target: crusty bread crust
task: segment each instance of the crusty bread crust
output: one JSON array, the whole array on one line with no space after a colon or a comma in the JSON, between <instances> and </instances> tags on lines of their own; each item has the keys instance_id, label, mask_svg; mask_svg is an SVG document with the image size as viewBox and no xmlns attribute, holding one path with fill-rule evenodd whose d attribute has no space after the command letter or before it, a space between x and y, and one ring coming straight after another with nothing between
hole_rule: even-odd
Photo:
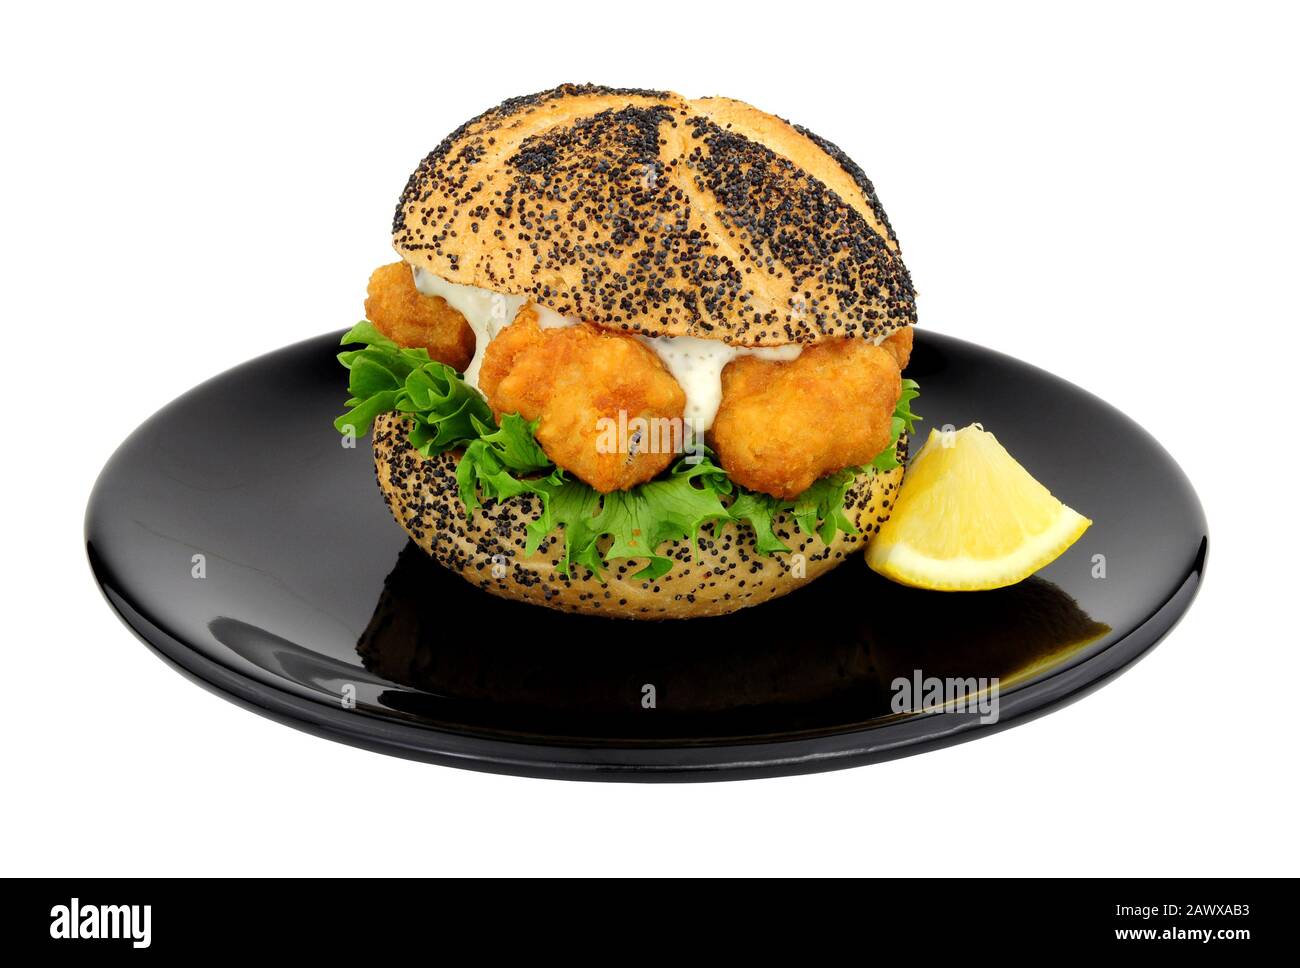
<instances>
[{"instance_id":1,"label":"crusty bread crust","mask_svg":"<svg viewBox=\"0 0 1300 968\"><path fill-rule=\"evenodd\" d=\"M868 178L837 147L806 130L725 97L688 100L670 93L567 85L535 95L511 99L460 127L420 163L402 194L394 218L394 246L406 261L455 282L528 297L556 311L602 326L656 335L703 337L751 346L820 341L832 337L877 339L916 320L914 293L893 232Z\"/></svg>"},{"instance_id":2,"label":"crusty bread crust","mask_svg":"<svg viewBox=\"0 0 1300 968\"><path fill-rule=\"evenodd\" d=\"M425 459L407 441L408 423L396 413L379 416L372 431L377 480L391 512L412 539L443 565L490 594L570 612L633 619L679 619L724 614L785 595L842 563L850 554L859 551L887 518L903 474L902 468L859 478L847 493L846 511L862 533L850 536L839 533L828 546L817 537L805 535L787 515L774 521L774 529L792 550L792 555L757 555L749 528L735 523L701 529L698 551L687 541L660 546L659 553L675 558L672 570L652 583L631 578L645 563L634 559L614 559L603 583L582 566L574 564L567 578L560 570L562 531L552 532L534 555L524 555L526 525L541 513L538 499L529 495L479 508L467 519L459 499L455 471L458 457L452 452ZM906 436L899 443L899 460L907 456Z\"/></svg>"}]
</instances>

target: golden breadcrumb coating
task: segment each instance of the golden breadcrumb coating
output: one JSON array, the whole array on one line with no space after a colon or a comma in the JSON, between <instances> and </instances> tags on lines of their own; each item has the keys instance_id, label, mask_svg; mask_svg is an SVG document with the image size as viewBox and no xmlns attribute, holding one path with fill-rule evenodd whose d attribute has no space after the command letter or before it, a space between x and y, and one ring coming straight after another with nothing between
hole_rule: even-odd
<instances>
[{"instance_id":1,"label":"golden breadcrumb coating","mask_svg":"<svg viewBox=\"0 0 1300 968\"><path fill-rule=\"evenodd\" d=\"M636 418L650 420L673 418L680 429L685 405L685 394L652 351L635 339L584 324L563 328L542 329L531 306L525 306L512 323L489 344L480 370L479 385L496 414L519 413L527 420L541 419L535 436L552 461L601 492L624 490L658 475L676 458L664 434L658 447L650 447L647 433L636 436ZM621 412L628 433L621 435L609 428L618 428Z\"/></svg>"},{"instance_id":2,"label":"golden breadcrumb coating","mask_svg":"<svg viewBox=\"0 0 1300 968\"><path fill-rule=\"evenodd\" d=\"M889 444L893 412L901 393L900 358L906 358L908 337L901 337L889 348L861 340L837 339L809 346L793 361L766 361L749 355L730 362L722 373L723 397L709 439L728 475L743 486L781 498L795 498L822 476L870 461Z\"/></svg>"},{"instance_id":3,"label":"golden breadcrumb coating","mask_svg":"<svg viewBox=\"0 0 1300 968\"><path fill-rule=\"evenodd\" d=\"M472 359L475 348L474 333L462 315L439 297L424 296L415 287L410 266L402 261L378 267L370 277L365 304L366 317L386 336L404 347L424 347L432 359L445 363L462 372Z\"/></svg>"},{"instance_id":4,"label":"golden breadcrumb coating","mask_svg":"<svg viewBox=\"0 0 1300 968\"><path fill-rule=\"evenodd\" d=\"M910 359L913 346L914 331L912 327L908 326L894 332L881 343L882 347L891 352L897 363L900 371L906 368Z\"/></svg>"}]
</instances>

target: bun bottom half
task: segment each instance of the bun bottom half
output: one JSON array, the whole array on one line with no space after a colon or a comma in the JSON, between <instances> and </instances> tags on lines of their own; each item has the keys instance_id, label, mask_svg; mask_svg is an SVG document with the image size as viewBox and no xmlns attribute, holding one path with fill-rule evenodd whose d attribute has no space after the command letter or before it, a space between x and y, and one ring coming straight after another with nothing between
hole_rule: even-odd
<instances>
[{"instance_id":1,"label":"bun bottom half","mask_svg":"<svg viewBox=\"0 0 1300 968\"><path fill-rule=\"evenodd\" d=\"M372 437L377 480L391 513L413 541L441 564L489 594L568 612L626 619L682 619L725 614L783 596L826 573L860 550L888 517L903 476L903 468L860 475L846 492L845 511L861 532L855 535L837 534L829 544L804 533L787 513L774 519L773 530L791 550L790 554L762 555L753 550L753 537L748 525L730 522L701 527L697 544L688 540L662 544L657 553L673 559L673 569L652 582L631 577L644 566L644 560L612 558L602 581L582 565L572 564L568 577L562 572L563 536L560 528L548 535L532 555L525 554L526 527L541 515L541 500L532 494L486 504L467 517L459 497L455 471L460 454L451 452L425 458L408 441L409 422L394 412L376 418ZM900 464L907 458L906 435L897 445Z\"/></svg>"}]
</instances>

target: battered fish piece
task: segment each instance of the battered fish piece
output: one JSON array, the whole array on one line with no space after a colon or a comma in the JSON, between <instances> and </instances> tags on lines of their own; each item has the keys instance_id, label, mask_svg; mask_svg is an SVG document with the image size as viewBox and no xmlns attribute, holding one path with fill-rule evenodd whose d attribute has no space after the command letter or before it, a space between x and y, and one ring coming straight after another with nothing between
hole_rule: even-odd
<instances>
[{"instance_id":1,"label":"battered fish piece","mask_svg":"<svg viewBox=\"0 0 1300 968\"><path fill-rule=\"evenodd\" d=\"M676 458L669 434L658 432L669 417L681 433L686 394L652 351L634 338L588 325L542 329L532 308L526 305L511 324L487 346L478 381L496 415L519 412L527 420L541 419L535 435L545 452L555 463L603 493L630 488L659 474ZM640 417L656 430L636 434ZM621 411L626 434L618 434Z\"/></svg>"},{"instance_id":2,"label":"battered fish piece","mask_svg":"<svg viewBox=\"0 0 1300 968\"><path fill-rule=\"evenodd\" d=\"M910 329L907 335L877 346L866 340L834 339L811 345L792 361L766 361L749 355L728 363L722 374L723 399L710 433L710 441L729 477L746 487L784 499L795 498L819 478L844 468L868 463L890 443L893 412L901 393L900 365L910 354Z\"/></svg>"},{"instance_id":3,"label":"battered fish piece","mask_svg":"<svg viewBox=\"0 0 1300 968\"><path fill-rule=\"evenodd\" d=\"M891 352L896 361L900 371L906 368L912 352L914 335L913 327L908 326L894 332L881 343L882 347Z\"/></svg>"},{"instance_id":4,"label":"battered fish piece","mask_svg":"<svg viewBox=\"0 0 1300 968\"><path fill-rule=\"evenodd\" d=\"M472 359L476 343L473 331L460 313L448 305L443 298L424 296L415 287L410 266L403 261L378 267L370 277L365 304L366 317L387 337L404 347L421 347L426 349L431 359L445 363L462 372Z\"/></svg>"}]
</instances>

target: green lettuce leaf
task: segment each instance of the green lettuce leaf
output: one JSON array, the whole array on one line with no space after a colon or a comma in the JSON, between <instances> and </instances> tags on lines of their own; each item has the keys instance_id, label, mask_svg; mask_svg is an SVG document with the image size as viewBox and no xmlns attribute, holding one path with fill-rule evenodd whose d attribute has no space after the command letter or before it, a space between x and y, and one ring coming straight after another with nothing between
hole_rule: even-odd
<instances>
[{"instance_id":1,"label":"green lettuce leaf","mask_svg":"<svg viewBox=\"0 0 1300 968\"><path fill-rule=\"evenodd\" d=\"M900 466L896 456L897 444L904 430L910 435L915 432L915 423L921 418L910 410L910 402L919 395L919 385L912 379L903 379L901 395L892 418L892 433L890 443L867 465L878 471L889 471Z\"/></svg>"},{"instance_id":2,"label":"green lettuce leaf","mask_svg":"<svg viewBox=\"0 0 1300 968\"><path fill-rule=\"evenodd\" d=\"M532 554L552 531L561 527L564 543L561 568L567 576L574 561L601 576L609 558L645 558L648 563L633 576L641 580L654 580L671 569L672 559L655 553L663 542L698 538L699 529L710 522L731 519L722 499L731 492L731 481L707 456L695 464L688 458L679 459L666 475L624 491L602 494L549 463L539 467L536 454L528 453L519 437L536 428L516 415L504 415L500 430L468 445L457 467L458 489L467 514L479 506L481 500L503 500L523 494L534 494L541 500L542 514L528 525L525 551ZM608 536L607 547L602 550L599 543Z\"/></svg>"},{"instance_id":3,"label":"green lettuce leaf","mask_svg":"<svg viewBox=\"0 0 1300 968\"><path fill-rule=\"evenodd\" d=\"M402 348L379 333L370 322L360 322L343 337L343 345L362 343L364 348L340 353L337 359L350 372L348 410L334 421L335 429L360 436L370 430L376 417L385 412L399 411L413 420L410 441L426 457L481 438L483 426L495 429L490 408L479 393L463 381L451 367L430 359L425 349Z\"/></svg>"},{"instance_id":4,"label":"green lettuce leaf","mask_svg":"<svg viewBox=\"0 0 1300 968\"><path fill-rule=\"evenodd\" d=\"M753 532L756 551L762 554L787 553L791 550L774 532L773 521L782 511L778 500L768 495L739 488L729 508L732 520L747 523Z\"/></svg>"},{"instance_id":5,"label":"green lettuce leaf","mask_svg":"<svg viewBox=\"0 0 1300 968\"><path fill-rule=\"evenodd\" d=\"M909 404L919 394L916 382L906 379L892 421L891 443L870 463L821 478L795 499L783 500L737 486L713 460L711 452L680 458L664 475L625 491L602 494L551 463L535 438L538 421L529 422L518 414L504 414L498 423L483 397L449 366L429 359L426 350L400 347L363 321L343 336L343 345L361 344L362 348L340 352L338 359L349 371L348 410L334 421L337 430L361 436L381 413L396 411L411 419L410 442L426 457L453 449L463 450L456 469L459 494L467 517L486 501L502 501L525 494L537 496L543 513L527 527L525 552L532 553L558 527L564 543L562 567L566 575L575 562L601 577L611 558L629 558L647 561L633 578L652 581L669 572L674 560L657 552L665 542L698 541L700 530L717 522L745 522L753 531L755 548L760 554L788 553L790 549L775 532L774 523L783 513L791 516L801 530L829 544L837 532L858 533L844 509L845 494L857 476L867 470L886 471L899 466L895 453L902 432L912 433L917 419Z\"/></svg>"}]
</instances>

